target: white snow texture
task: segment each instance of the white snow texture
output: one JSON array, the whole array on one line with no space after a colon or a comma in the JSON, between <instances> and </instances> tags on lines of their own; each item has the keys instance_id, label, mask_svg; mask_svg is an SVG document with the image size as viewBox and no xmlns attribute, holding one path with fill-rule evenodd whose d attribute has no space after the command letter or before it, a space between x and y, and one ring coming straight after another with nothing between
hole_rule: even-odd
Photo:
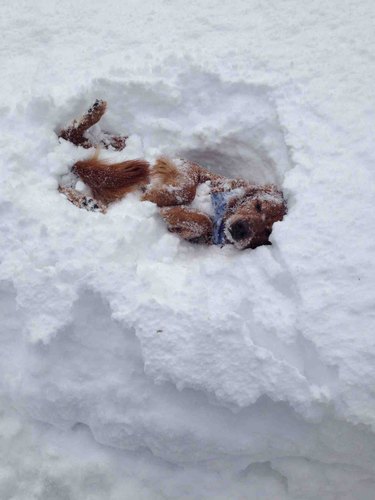
<instances>
[{"instance_id":1,"label":"white snow texture","mask_svg":"<svg viewBox=\"0 0 375 500\"><path fill-rule=\"evenodd\" d=\"M0 1L1 49L0 166L0 313L0 500L70 500L179 499L375 500L375 246L374 197L375 5L372 0L256 1L106 0ZM230 246L222 248L190 245L167 231L155 206L132 195L110 207L106 215L79 210L57 192L58 182L76 161L91 153L57 138L56 131L88 108L97 97L108 101L108 109L100 128L130 136L124 152L102 152L104 158L123 159L142 157L151 160L161 154L193 160L227 176L279 184L288 199L288 215L274 226L271 245L240 252ZM204 187L199 203L208 203Z\"/></svg>"}]
</instances>

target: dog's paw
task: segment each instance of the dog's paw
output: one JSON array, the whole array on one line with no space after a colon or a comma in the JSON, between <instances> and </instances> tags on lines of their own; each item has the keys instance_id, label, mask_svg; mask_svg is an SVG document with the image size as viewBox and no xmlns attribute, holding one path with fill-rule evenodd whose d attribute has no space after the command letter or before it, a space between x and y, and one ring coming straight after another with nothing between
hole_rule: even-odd
<instances>
[{"instance_id":1,"label":"dog's paw","mask_svg":"<svg viewBox=\"0 0 375 500\"><path fill-rule=\"evenodd\" d=\"M128 138L128 136L115 136L105 132L103 133L102 134L102 138L100 142L100 144L104 146L104 148L108 149L112 149L118 151L122 151L126 146L126 142Z\"/></svg>"},{"instance_id":2,"label":"dog's paw","mask_svg":"<svg viewBox=\"0 0 375 500\"><path fill-rule=\"evenodd\" d=\"M94 103L89 109L86 114L91 116L93 120L98 121L102 117L106 110L107 106L107 102L101 99L96 99Z\"/></svg>"},{"instance_id":3,"label":"dog's paw","mask_svg":"<svg viewBox=\"0 0 375 500\"><path fill-rule=\"evenodd\" d=\"M65 195L66 198L73 204L79 208L85 209L89 211L105 213L107 208L106 205L101 202L96 200L91 197L81 193L73 188L65 187L59 187L59 192Z\"/></svg>"},{"instance_id":4,"label":"dog's paw","mask_svg":"<svg viewBox=\"0 0 375 500\"><path fill-rule=\"evenodd\" d=\"M212 221L208 215L191 208L182 206L178 207L165 207L160 210L161 215L166 223L169 231L177 234L184 239L192 242L211 243L212 237Z\"/></svg>"}]
</instances>

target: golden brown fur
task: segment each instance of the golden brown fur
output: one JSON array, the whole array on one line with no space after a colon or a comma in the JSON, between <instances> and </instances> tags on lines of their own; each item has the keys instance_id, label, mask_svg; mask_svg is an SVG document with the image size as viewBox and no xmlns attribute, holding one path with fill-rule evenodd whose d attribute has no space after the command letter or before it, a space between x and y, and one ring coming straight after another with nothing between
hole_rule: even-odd
<instances>
[{"instance_id":1,"label":"golden brown fur","mask_svg":"<svg viewBox=\"0 0 375 500\"><path fill-rule=\"evenodd\" d=\"M75 194L72 189L60 188L71 202L81 207L98 209L104 212L107 205L120 199L130 192L142 188L142 199L157 204L169 230L189 241L209 244L213 242L216 221L207 214L188 206L194 201L198 185L208 183L211 193L225 193L228 199L222 221L224 242L234 244L238 249L252 248L269 243L269 236L274 222L282 220L286 212L286 205L281 191L272 185L256 186L243 179L230 179L211 172L195 163L163 157L157 159L153 166L143 159L130 160L112 164L98 158L98 151L88 159L79 161L72 167L72 171L91 189L93 198L88 205L83 194ZM82 118L60 133L60 137L80 145L87 146L84 127L92 126L104 113L107 104L103 101L97 101L94 112L89 112ZM112 144L112 149L117 149L115 140ZM79 134L71 135L78 128ZM79 143L80 136L84 144Z\"/></svg>"},{"instance_id":2,"label":"golden brown fur","mask_svg":"<svg viewBox=\"0 0 375 500\"><path fill-rule=\"evenodd\" d=\"M108 204L122 198L128 193L136 188L147 184L149 180L149 163L144 160L139 159L120 162L111 164L104 160L100 160L96 155L86 160L79 161L73 166L72 171L82 179L82 181L90 187L94 198L104 203Z\"/></svg>"},{"instance_id":3,"label":"golden brown fur","mask_svg":"<svg viewBox=\"0 0 375 500\"><path fill-rule=\"evenodd\" d=\"M113 148L119 151L125 148L127 136L117 136L107 133L103 133L99 143L93 143L90 139L85 136L86 131L97 123L101 118L105 112L108 104L102 100L96 100L86 113L77 120L75 120L67 127L61 130L59 136L60 137L78 146L86 148L90 148L94 146L100 145L105 148Z\"/></svg>"},{"instance_id":4,"label":"golden brown fur","mask_svg":"<svg viewBox=\"0 0 375 500\"><path fill-rule=\"evenodd\" d=\"M177 234L181 237L191 242L210 244L212 235L212 220L208 215L191 208L183 206L162 207L160 212L169 230Z\"/></svg>"}]
</instances>

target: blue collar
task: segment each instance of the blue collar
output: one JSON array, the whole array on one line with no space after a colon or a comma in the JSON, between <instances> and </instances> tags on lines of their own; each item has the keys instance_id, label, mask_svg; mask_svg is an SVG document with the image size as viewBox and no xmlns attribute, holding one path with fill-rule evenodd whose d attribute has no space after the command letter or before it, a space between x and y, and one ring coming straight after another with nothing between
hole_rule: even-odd
<instances>
[{"instance_id":1,"label":"blue collar","mask_svg":"<svg viewBox=\"0 0 375 500\"><path fill-rule=\"evenodd\" d=\"M214 211L213 222L213 235L212 240L213 244L218 245L223 245L225 242L225 237L224 230L225 226L224 221L224 217L227 207L228 198L231 196L231 191L211 193L211 199Z\"/></svg>"}]
</instances>

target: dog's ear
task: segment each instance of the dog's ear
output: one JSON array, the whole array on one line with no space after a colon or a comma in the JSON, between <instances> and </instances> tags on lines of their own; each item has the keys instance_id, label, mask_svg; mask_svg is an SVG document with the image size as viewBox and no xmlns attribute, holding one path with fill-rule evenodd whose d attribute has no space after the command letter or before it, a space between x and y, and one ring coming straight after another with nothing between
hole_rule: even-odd
<instances>
[{"instance_id":1,"label":"dog's ear","mask_svg":"<svg viewBox=\"0 0 375 500\"><path fill-rule=\"evenodd\" d=\"M274 185L265 186L264 193L260 200L261 204L263 199L270 204L271 217L273 220L273 222L278 221L283 219L283 217L287 212L287 205L282 191Z\"/></svg>"},{"instance_id":2,"label":"dog's ear","mask_svg":"<svg viewBox=\"0 0 375 500\"><path fill-rule=\"evenodd\" d=\"M272 223L282 219L286 212L286 203L282 191L273 185L266 185L266 186L259 188L252 198L254 204L254 208L257 213L261 214L266 223Z\"/></svg>"},{"instance_id":3,"label":"dog's ear","mask_svg":"<svg viewBox=\"0 0 375 500\"><path fill-rule=\"evenodd\" d=\"M239 190L239 194L229 198L227 205L227 215L233 214L239 207L241 205L254 198L261 188L255 185L249 185Z\"/></svg>"},{"instance_id":4,"label":"dog's ear","mask_svg":"<svg viewBox=\"0 0 375 500\"><path fill-rule=\"evenodd\" d=\"M251 186L245 189L241 196L239 196L232 200L226 215L227 220L226 224L229 240L235 244L238 249L255 248L261 245L269 244L269 237L271 233L273 224L278 221L282 220L286 212L286 205L281 191L275 186L270 185L268 186Z\"/></svg>"}]
</instances>

